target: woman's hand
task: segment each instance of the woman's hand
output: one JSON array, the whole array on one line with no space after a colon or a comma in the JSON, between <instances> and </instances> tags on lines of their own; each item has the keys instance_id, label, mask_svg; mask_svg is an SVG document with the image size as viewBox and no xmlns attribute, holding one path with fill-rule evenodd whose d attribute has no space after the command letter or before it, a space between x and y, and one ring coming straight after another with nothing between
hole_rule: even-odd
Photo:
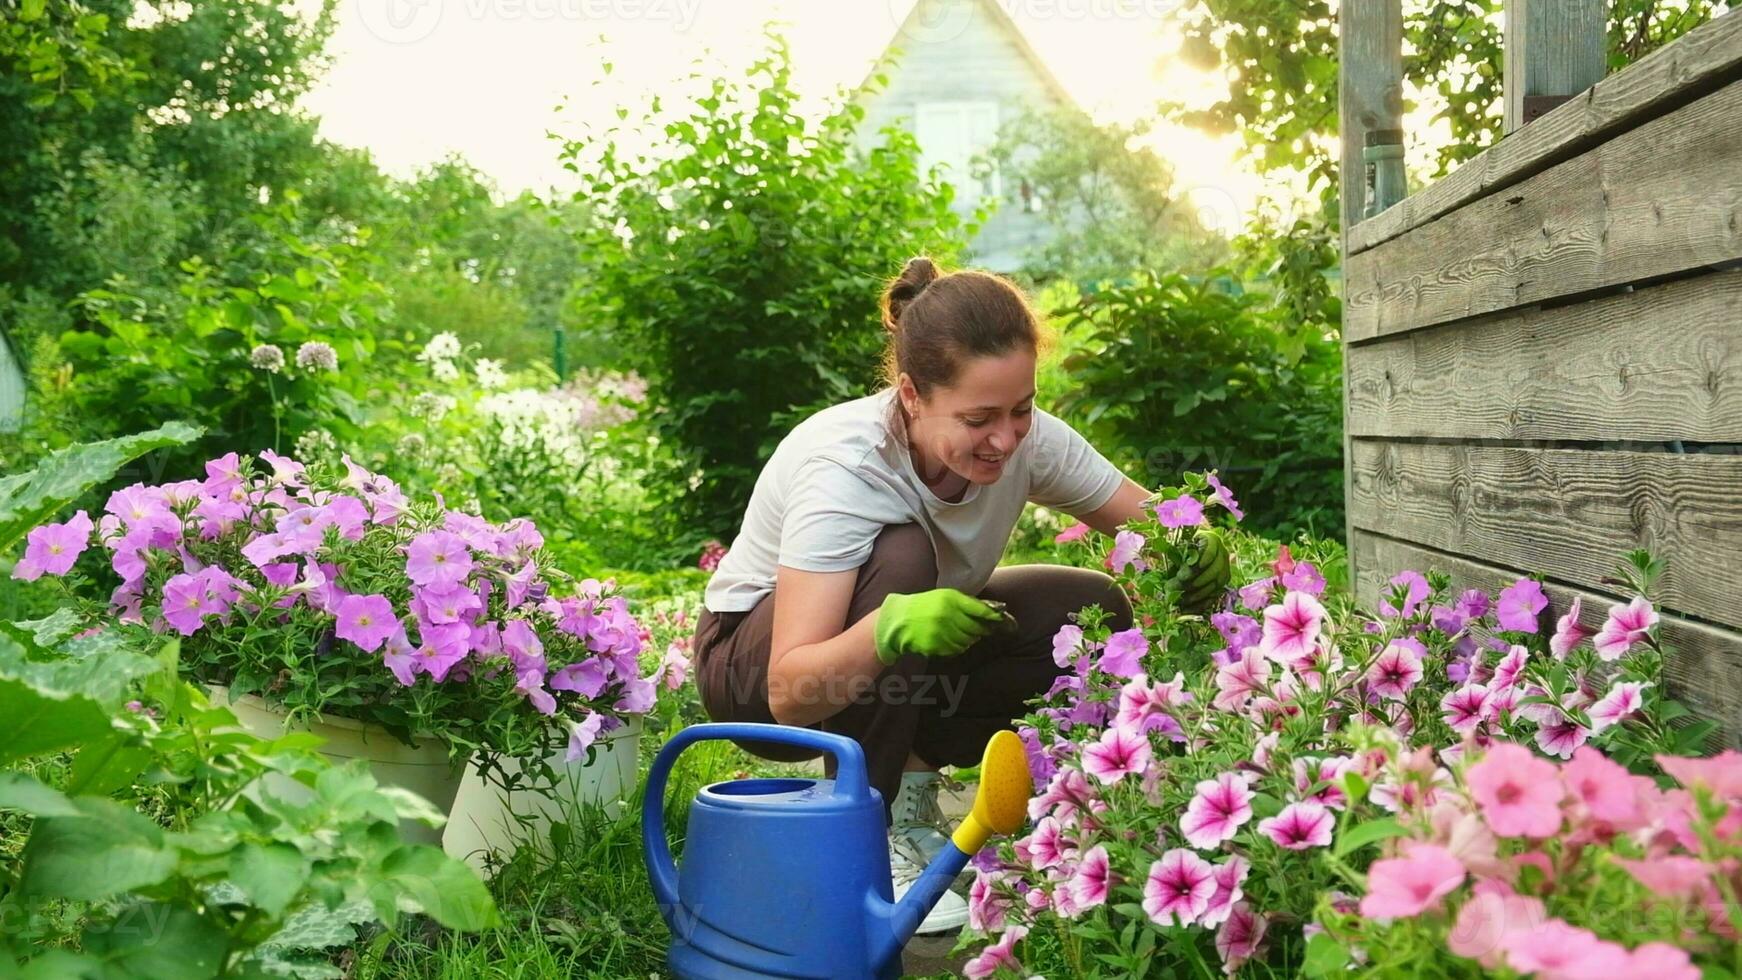
<instances>
[{"instance_id":1,"label":"woman's hand","mask_svg":"<svg viewBox=\"0 0 1742 980\"><path fill-rule=\"evenodd\" d=\"M940 588L914 594L892 594L886 597L879 609L874 633L877 659L887 665L908 654L936 657L955 656L1003 625L1006 614L983 601L951 588Z\"/></svg>"}]
</instances>

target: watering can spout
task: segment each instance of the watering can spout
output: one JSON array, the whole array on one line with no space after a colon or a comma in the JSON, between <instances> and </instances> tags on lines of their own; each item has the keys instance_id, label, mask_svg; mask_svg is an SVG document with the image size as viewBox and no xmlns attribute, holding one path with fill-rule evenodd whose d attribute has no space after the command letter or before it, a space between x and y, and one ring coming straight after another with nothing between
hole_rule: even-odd
<instances>
[{"instance_id":1,"label":"watering can spout","mask_svg":"<svg viewBox=\"0 0 1742 980\"><path fill-rule=\"evenodd\" d=\"M1026 816L1026 806L1034 788L1021 741L1012 731L999 731L988 744L981 765L980 780L972 807L943 849L898 902L887 902L876 894L868 895L867 923L871 931L869 938L876 962L888 962L900 952L973 854L982 849L993 834L1009 834L1020 828Z\"/></svg>"}]
</instances>

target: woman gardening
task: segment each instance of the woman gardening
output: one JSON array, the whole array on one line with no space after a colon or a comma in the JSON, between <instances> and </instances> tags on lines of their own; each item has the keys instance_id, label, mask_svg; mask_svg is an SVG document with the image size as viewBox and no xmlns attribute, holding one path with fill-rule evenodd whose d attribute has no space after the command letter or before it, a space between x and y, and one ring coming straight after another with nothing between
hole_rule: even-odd
<instances>
[{"instance_id":1,"label":"woman gardening","mask_svg":"<svg viewBox=\"0 0 1742 980\"><path fill-rule=\"evenodd\" d=\"M1066 512L1106 535L1139 514L1149 495L1063 422L1034 406L1041 324L1018 289L1000 277L972 270L941 275L929 259L914 258L882 297L886 389L824 410L801 422L783 439L758 478L738 536L710 580L695 639L700 695L712 719L808 726L852 737L863 747L871 782L890 806L892 879L898 899L945 842L937 800L941 765L974 765L993 732L1010 726L1027 699L1046 693L1063 670L1053 661L1052 637L1074 611L1094 603L1112 615L1115 630L1131 627L1131 606L1109 577L1096 571L1051 565L997 566L1026 502ZM958 929L967 919L966 901L950 892L932 911L920 932ZM798 761L806 750L755 743L744 747L771 759Z\"/></svg>"}]
</instances>

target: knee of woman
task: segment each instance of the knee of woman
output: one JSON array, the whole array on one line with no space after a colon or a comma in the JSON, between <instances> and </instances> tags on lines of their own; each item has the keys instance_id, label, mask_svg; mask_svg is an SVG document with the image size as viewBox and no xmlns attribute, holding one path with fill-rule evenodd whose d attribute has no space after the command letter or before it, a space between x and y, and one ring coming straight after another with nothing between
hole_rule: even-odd
<instances>
[{"instance_id":1,"label":"knee of woman","mask_svg":"<svg viewBox=\"0 0 1742 980\"><path fill-rule=\"evenodd\" d=\"M878 535L865 567L872 570L887 592L909 594L937 588L938 577L936 553L926 530L917 523L887 525Z\"/></svg>"}]
</instances>

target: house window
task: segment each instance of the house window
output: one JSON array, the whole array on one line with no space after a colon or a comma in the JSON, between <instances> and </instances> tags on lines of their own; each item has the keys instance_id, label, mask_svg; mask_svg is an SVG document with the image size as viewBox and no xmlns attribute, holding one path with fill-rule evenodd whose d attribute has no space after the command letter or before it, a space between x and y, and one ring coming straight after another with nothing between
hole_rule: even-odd
<instances>
[{"instance_id":1,"label":"house window","mask_svg":"<svg viewBox=\"0 0 1742 980\"><path fill-rule=\"evenodd\" d=\"M999 119L998 103L990 101L939 101L919 103L915 108L914 133L921 150L921 166L927 168L938 166L946 169L945 177L957 190L957 205L966 211L986 197L997 198L1001 193L1000 175L990 161L974 159L987 153L996 142Z\"/></svg>"}]
</instances>

